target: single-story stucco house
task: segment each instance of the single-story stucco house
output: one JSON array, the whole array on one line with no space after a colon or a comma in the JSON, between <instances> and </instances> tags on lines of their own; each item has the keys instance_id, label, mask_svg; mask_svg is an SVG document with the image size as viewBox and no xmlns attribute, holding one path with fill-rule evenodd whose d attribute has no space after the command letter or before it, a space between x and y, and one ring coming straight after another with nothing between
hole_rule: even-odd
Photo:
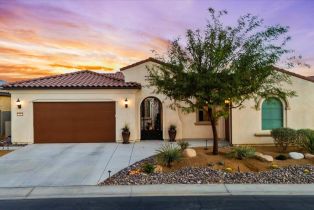
<instances>
[{"instance_id":1,"label":"single-story stucco house","mask_svg":"<svg viewBox=\"0 0 314 210\"><path fill-rule=\"evenodd\" d=\"M157 95L153 93L153 88L147 86L146 77L148 73L146 69L146 65L163 65L159 60L150 58L122 68L116 73L101 74L90 71L82 71L11 83L4 86L11 94L12 119L12 140L16 143L55 143L76 142L80 143L99 142L122 142L121 129L127 124L130 128L130 141L137 141L151 139L169 139L168 129L171 124L177 125L177 139L189 140L194 139L212 139L211 129L206 111L200 110L195 113L184 114L178 110L173 110L169 108L170 101L163 95ZM296 91L298 96L291 98L287 101L274 97L268 100L260 99L256 105L254 100L246 101L243 109L233 109L231 115L228 119L220 119L217 126L219 139L225 139L234 144L268 144L273 142L269 134L271 129L277 127L308 128L314 128L314 83L312 79L280 69L275 69L291 76L292 84L287 87Z\"/></svg>"}]
</instances>

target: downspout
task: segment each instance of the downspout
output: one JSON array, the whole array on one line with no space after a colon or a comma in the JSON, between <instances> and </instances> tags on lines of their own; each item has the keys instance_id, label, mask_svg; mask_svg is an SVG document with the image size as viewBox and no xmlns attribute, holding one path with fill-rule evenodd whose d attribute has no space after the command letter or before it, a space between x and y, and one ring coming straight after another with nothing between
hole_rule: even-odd
<instances>
[{"instance_id":1,"label":"downspout","mask_svg":"<svg viewBox=\"0 0 314 210\"><path fill-rule=\"evenodd\" d=\"M230 132L229 137L229 142L231 146L232 144L233 131L232 126L232 110L231 106L229 106L230 108L230 112L229 119L230 117L229 121L229 125L230 129L229 128Z\"/></svg>"}]
</instances>

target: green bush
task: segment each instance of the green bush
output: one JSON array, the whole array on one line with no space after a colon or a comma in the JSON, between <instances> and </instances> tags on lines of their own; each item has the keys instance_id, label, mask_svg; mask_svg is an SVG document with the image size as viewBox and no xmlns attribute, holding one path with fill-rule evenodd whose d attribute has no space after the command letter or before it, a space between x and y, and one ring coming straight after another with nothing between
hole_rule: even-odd
<instances>
[{"instance_id":1,"label":"green bush","mask_svg":"<svg viewBox=\"0 0 314 210\"><path fill-rule=\"evenodd\" d=\"M314 154L314 130L308 129L301 129L297 131L298 135L298 145L302 147L310 153Z\"/></svg>"},{"instance_id":2,"label":"green bush","mask_svg":"<svg viewBox=\"0 0 314 210\"><path fill-rule=\"evenodd\" d=\"M310 129L299 129L298 131L297 129L297 133L300 135L303 135L309 138L314 138L314 130Z\"/></svg>"},{"instance_id":3,"label":"green bush","mask_svg":"<svg viewBox=\"0 0 314 210\"><path fill-rule=\"evenodd\" d=\"M150 163L144 163L142 166L142 171L148 174L149 174L153 173L155 169L155 165Z\"/></svg>"},{"instance_id":4,"label":"green bush","mask_svg":"<svg viewBox=\"0 0 314 210\"><path fill-rule=\"evenodd\" d=\"M179 161L181 158L181 152L180 148L177 147L172 144L168 143L166 144L165 144L159 149L156 151L158 152L157 159L159 163L168 167L171 167L171 164L175 161Z\"/></svg>"},{"instance_id":5,"label":"green bush","mask_svg":"<svg viewBox=\"0 0 314 210\"><path fill-rule=\"evenodd\" d=\"M177 145L181 148L181 152L182 151L189 147L189 143L185 141L180 141L176 143L179 144Z\"/></svg>"},{"instance_id":6,"label":"green bush","mask_svg":"<svg viewBox=\"0 0 314 210\"><path fill-rule=\"evenodd\" d=\"M287 147L296 143L298 139L298 135L296 131L296 130L289 128L276 128L271 131L271 136L273 137L276 148L277 146L281 152L283 152L287 150Z\"/></svg>"},{"instance_id":7,"label":"green bush","mask_svg":"<svg viewBox=\"0 0 314 210\"><path fill-rule=\"evenodd\" d=\"M255 150L256 152L255 148L250 147L246 146L240 146L232 148L232 151L228 153L227 154L228 157L236 158L241 160L243 159L250 158L255 156Z\"/></svg>"},{"instance_id":8,"label":"green bush","mask_svg":"<svg viewBox=\"0 0 314 210\"><path fill-rule=\"evenodd\" d=\"M277 160L287 160L288 158L286 155L280 154L274 158Z\"/></svg>"}]
</instances>

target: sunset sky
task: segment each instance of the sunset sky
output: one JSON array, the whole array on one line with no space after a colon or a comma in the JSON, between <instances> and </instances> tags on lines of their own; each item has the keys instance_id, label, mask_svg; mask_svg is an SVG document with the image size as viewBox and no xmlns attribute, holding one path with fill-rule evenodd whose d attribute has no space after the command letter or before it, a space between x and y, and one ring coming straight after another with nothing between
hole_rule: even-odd
<instances>
[{"instance_id":1,"label":"sunset sky","mask_svg":"<svg viewBox=\"0 0 314 210\"><path fill-rule=\"evenodd\" d=\"M0 80L12 81L85 69L102 71L115 71L121 67L153 55L150 51L155 50L162 53L166 48L169 41L179 36L183 37L187 28L195 29L204 27L208 15L207 8L212 7L217 10L222 9L228 10L229 14L225 22L232 25L238 17L247 13L251 13L264 18L266 24L278 24L290 26L290 33L292 40L289 45L298 54L303 55L304 61L312 66L309 68L299 68L294 72L306 75L314 75L314 1L308 0L198 0L105 0L0 0Z\"/></svg>"}]
</instances>

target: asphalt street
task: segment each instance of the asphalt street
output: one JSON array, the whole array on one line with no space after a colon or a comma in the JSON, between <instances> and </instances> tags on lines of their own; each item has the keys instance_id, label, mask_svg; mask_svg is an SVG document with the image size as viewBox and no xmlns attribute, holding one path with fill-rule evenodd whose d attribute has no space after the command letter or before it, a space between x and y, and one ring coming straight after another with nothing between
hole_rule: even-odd
<instances>
[{"instance_id":1,"label":"asphalt street","mask_svg":"<svg viewBox=\"0 0 314 210\"><path fill-rule=\"evenodd\" d=\"M13 200L0 200L0 210L80 210L96 210L100 209L105 210L118 210L122 209L135 210L193 210L195 209L200 210L206 209L217 210L225 209L223 210L291 210L314 210L314 196L201 196L175 197L168 196L166 197L117 197L95 198L70 198L48 199L35 199Z\"/></svg>"}]
</instances>

